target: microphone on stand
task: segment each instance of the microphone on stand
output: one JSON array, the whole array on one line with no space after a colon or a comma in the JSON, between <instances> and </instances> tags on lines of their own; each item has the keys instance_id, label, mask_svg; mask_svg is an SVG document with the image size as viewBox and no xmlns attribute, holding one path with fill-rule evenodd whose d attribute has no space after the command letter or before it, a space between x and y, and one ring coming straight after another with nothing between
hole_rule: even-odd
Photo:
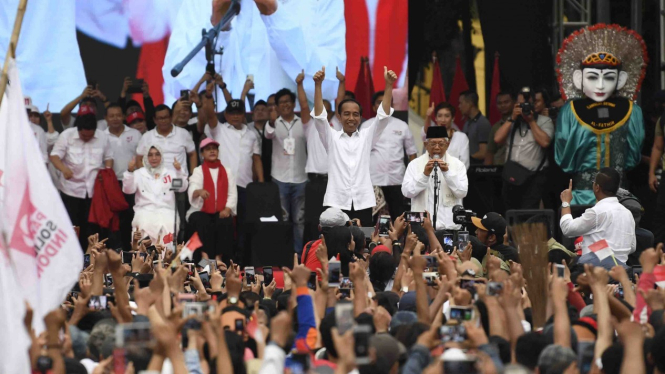
<instances>
[{"instance_id":1,"label":"microphone on stand","mask_svg":"<svg viewBox=\"0 0 665 374\"><path fill-rule=\"evenodd\" d=\"M440 158L442 157L438 154L435 154L433 157L434 160L437 160L437 162L435 162L435 168L439 168L439 164L438 160L442 159Z\"/></svg>"}]
</instances>

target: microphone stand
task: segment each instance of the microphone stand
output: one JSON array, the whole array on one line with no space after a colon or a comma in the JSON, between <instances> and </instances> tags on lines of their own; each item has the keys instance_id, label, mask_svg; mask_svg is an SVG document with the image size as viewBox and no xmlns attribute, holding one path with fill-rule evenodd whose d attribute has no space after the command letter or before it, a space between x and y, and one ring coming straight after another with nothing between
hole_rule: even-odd
<instances>
[{"instance_id":1,"label":"microphone stand","mask_svg":"<svg viewBox=\"0 0 665 374\"><path fill-rule=\"evenodd\" d=\"M435 231L436 231L437 216L439 200L439 193L440 181L438 176L438 172L437 172L439 168L438 163L438 159L433 170L434 172L434 202L433 219L432 223Z\"/></svg>"},{"instance_id":2,"label":"microphone stand","mask_svg":"<svg viewBox=\"0 0 665 374\"><path fill-rule=\"evenodd\" d=\"M214 42L220 31L228 26L232 20L236 17L240 10L240 4L239 0L232 0L231 5L222 19L217 25L206 32L203 32L202 39L190 52L182 61L174 66L171 71L171 75L174 77L178 76L182 71L187 63L203 48L208 45L214 50ZM210 65L214 55L213 53L207 53L208 63Z\"/></svg>"}]
</instances>

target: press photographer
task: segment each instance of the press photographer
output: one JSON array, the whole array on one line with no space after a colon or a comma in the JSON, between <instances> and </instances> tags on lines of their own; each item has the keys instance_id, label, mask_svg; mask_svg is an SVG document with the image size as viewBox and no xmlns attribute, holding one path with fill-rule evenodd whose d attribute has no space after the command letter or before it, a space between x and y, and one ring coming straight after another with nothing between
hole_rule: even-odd
<instances>
[{"instance_id":1,"label":"press photographer","mask_svg":"<svg viewBox=\"0 0 665 374\"><path fill-rule=\"evenodd\" d=\"M498 213L490 212L481 218L475 217L471 217L471 221L476 229L476 236L470 236L470 240L473 248L472 256L482 262L487 253L489 247L490 253L505 262L511 260L515 262L520 262L517 249L507 244L505 239L507 224L506 220Z\"/></svg>"},{"instance_id":2,"label":"press photographer","mask_svg":"<svg viewBox=\"0 0 665 374\"><path fill-rule=\"evenodd\" d=\"M518 97L512 114L497 131L494 139L497 144L501 145L507 143L507 154L503 172L503 198L506 210L515 209L538 209L547 178L546 169L548 165L546 150L550 143L554 133L554 125L549 117L537 113L530 87L524 87Z\"/></svg>"}]
</instances>

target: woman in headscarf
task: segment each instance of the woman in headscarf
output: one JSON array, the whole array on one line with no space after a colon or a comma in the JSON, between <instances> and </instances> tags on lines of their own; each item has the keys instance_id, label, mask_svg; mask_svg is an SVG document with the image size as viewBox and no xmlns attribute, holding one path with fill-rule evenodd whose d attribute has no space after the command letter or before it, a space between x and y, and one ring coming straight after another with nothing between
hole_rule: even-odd
<instances>
[{"instance_id":1,"label":"woman in headscarf","mask_svg":"<svg viewBox=\"0 0 665 374\"><path fill-rule=\"evenodd\" d=\"M202 243L202 250L212 259L221 260L228 264L231 257L235 251L233 217L237 214L237 190L234 176L229 169L225 168L218 159L219 151L219 144L211 138L207 138L200 142L200 148L203 158L203 163L194 169L190 179L188 194L191 207L187 213L189 237L196 231ZM197 263L201 257L200 251L196 251L193 260Z\"/></svg>"},{"instance_id":2,"label":"woman in headscarf","mask_svg":"<svg viewBox=\"0 0 665 374\"><path fill-rule=\"evenodd\" d=\"M143 167L136 169L137 163L135 158L129 162L128 170L123 173L123 192L127 194L135 194L134 217L132 224L133 229L141 231L142 237L149 236L152 242L156 244L159 239L162 245L164 237L169 235L173 238L177 237L177 233L173 233L175 216L175 192L171 190L173 179L181 179L182 185L176 192L185 192L188 186L187 173L174 158L173 165L177 172L173 173L164 167L163 153L160 147L156 145L152 145L146 155L143 156Z\"/></svg>"}]
</instances>

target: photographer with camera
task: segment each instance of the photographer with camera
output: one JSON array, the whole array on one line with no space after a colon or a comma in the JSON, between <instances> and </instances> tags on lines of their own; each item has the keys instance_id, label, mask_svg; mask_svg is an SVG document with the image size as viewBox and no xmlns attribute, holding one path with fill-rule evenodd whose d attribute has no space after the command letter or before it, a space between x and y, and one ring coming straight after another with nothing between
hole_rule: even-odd
<instances>
[{"instance_id":1,"label":"photographer with camera","mask_svg":"<svg viewBox=\"0 0 665 374\"><path fill-rule=\"evenodd\" d=\"M520 262L517 249L504 243L504 236L506 232L507 224L505 220L499 213L490 212L481 218L475 217L471 217L471 222L476 228L476 236L470 236L471 242L473 249L472 256L482 262L487 253L487 248L489 247L491 255L495 256L505 262L511 260L515 262Z\"/></svg>"},{"instance_id":2,"label":"photographer with camera","mask_svg":"<svg viewBox=\"0 0 665 374\"><path fill-rule=\"evenodd\" d=\"M518 97L512 114L497 131L494 138L495 142L500 145L507 143L507 154L503 172L503 185L502 192L506 210L515 209L538 209L547 177L545 169L549 165L546 150L550 143L554 133L554 125L550 118L536 113L530 88L524 87Z\"/></svg>"},{"instance_id":3,"label":"photographer with camera","mask_svg":"<svg viewBox=\"0 0 665 374\"><path fill-rule=\"evenodd\" d=\"M405 197L411 198L411 207L412 211L422 212L427 210L437 217L433 223L435 230L459 230L462 226L454 223L452 210L453 206L461 204L468 191L468 181L465 164L458 159L446 153L450 142L446 127L428 127L425 144L427 152L410 163L407 168L402 185L402 192ZM438 175L438 210L434 211L435 199L435 175Z\"/></svg>"}]
</instances>

